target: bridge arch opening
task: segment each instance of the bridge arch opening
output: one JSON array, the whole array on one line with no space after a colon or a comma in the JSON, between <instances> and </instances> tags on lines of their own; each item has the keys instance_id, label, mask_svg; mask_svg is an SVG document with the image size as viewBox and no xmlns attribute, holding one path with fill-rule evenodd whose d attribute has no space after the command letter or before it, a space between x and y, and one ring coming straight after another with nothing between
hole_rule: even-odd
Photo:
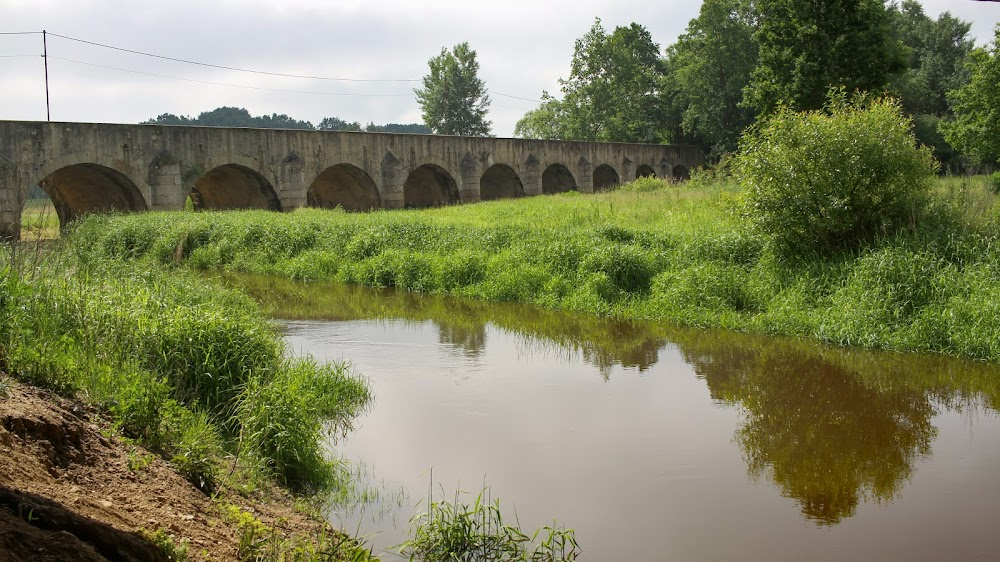
<instances>
[{"instance_id":1,"label":"bridge arch opening","mask_svg":"<svg viewBox=\"0 0 1000 562\"><path fill-rule=\"evenodd\" d=\"M593 186L595 191L604 191L612 189L620 184L620 179L616 170L611 165L603 164L594 169L593 176Z\"/></svg>"},{"instance_id":2,"label":"bridge arch opening","mask_svg":"<svg viewBox=\"0 0 1000 562\"><path fill-rule=\"evenodd\" d=\"M655 171L652 166L646 165L640 165L636 171L636 178L649 177L656 177Z\"/></svg>"},{"instance_id":3,"label":"bridge arch opening","mask_svg":"<svg viewBox=\"0 0 1000 562\"><path fill-rule=\"evenodd\" d=\"M521 197L525 195L523 184L516 172L510 166L503 164L495 164L486 170L480 180L480 194L481 200L490 200Z\"/></svg>"},{"instance_id":4,"label":"bridge arch opening","mask_svg":"<svg viewBox=\"0 0 1000 562\"><path fill-rule=\"evenodd\" d=\"M542 190L544 194L551 194L560 193L577 190L576 180L568 168L561 164L552 164L545 169L542 175Z\"/></svg>"},{"instance_id":5,"label":"bridge arch opening","mask_svg":"<svg viewBox=\"0 0 1000 562\"><path fill-rule=\"evenodd\" d=\"M422 208L452 204L460 202L459 190L456 181L444 168L433 164L425 164L412 171L407 178L403 186L404 198L404 207L411 208Z\"/></svg>"},{"instance_id":6,"label":"bridge arch opening","mask_svg":"<svg viewBox=\"0 0 1000 562\"><path fill-rule=\"evenodd\" d=\"M686 181L690 179L690 174L689 169L682 165L675 165L672 170L672 179L676 182Z\"/></svg>"},{"instance_id":7,"label":"bridge arch opening","mask_svg":"<svg viewBox=\"0 0 1000 562\"><path fill-rule=\"evenodd\" d=\"M326 169L312 182L307 193L307 205L311 207L328 208L334 208L339 206L348 211L367 211L381 207L381 199L376 184L364 170L350 164L337 164Z\"/></svg>"},{"instance_id":8,"label":"bridge arch opening","mask_svg":"<svg viewBox=\"0 0 1000 562\"><path fill-rule=\"evenodd\" d=\"M142 194L132 180L117 170L97 164L89 163L82 163L63 167L46 176L38 185L51 200L60 228L65 228L70 222L87 214L113 211L126 212L147 210L147 206Z\"/></svg>"},{"instance_id":9,"label":"bridge arch opening","mask_svg":"<svg viewBox=\"0 0 1000 562\"><path fill-rule=\"evenodd\" d=\"M247 167L236 164L225 164L213 168L197 179L190 195L194 210L219 210L252 209L281 210L280 202L271 183L259 173Z\"/></svg>"}]
</instances>

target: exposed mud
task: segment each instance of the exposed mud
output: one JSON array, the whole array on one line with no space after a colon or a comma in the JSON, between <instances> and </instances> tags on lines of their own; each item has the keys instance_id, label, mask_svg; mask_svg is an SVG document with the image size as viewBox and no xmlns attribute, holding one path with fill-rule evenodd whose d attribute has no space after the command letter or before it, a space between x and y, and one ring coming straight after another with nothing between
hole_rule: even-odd
<instances>
[{"instance_id":1,"label":"exposed mud","mask_svg":"<svg viewBox=\"0 0 1000 562\"><path fill-rule=\"evenodd\" d=\"M187 543L188 560L236 560L239 542L238 531L222 508L176 473L165 461L113 435L97 410L46 391L18 384L0 374L5 390L0 393L0 562L25 560L40 561L146 561L169 560L163 549L146 537L158 531L176 545ZM322 531L325 526L293 508L293 499L279 490L269 490L265 497L251 499L223 493L225 500L244 509L283 536L303 536Z\"/></svg>"}]
</instances>

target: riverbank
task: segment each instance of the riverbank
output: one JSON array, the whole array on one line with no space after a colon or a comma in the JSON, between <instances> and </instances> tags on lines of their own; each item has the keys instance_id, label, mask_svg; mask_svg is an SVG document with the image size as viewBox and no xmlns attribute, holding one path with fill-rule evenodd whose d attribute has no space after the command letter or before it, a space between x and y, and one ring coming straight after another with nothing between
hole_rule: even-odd
<instances>
[{"instance_id":1,"label":"riverbank","mask_svg":"<svg viewBox=\"0 0 1000 562\"><path fill-rule=\"evenodd\" d=\"M741 220L743 188L723 182L694 182L682 188L647 178L612 192L586 196L575 193L417 211L393 211L358 214L307 209L285 214L256 211L205 213L153 213L85 219L69 238L81 260L143 260L195 269L245 272L429 292L444 292L493 301L515 301L606 316L808 338L846 346L914 352L932 352L1000 362L1000 344L993 327L1000 324L1000 245L997 240L1000 210L984 179L940 179L930 204L906 228L853 253L790 259L780 257Z\"/></svg>"},{"instance_id":2,"label":"riverbank","mask_svg":"<svg viewBox=\"0 0 1000 562\"><path fill-rule=\"evenodd\" d=\"M347 431L372 397L366 380L341 364L286 357L281 339L259 307L244 295L183 272L165 272L139 265L77 260L58 242L51 247L5 247L0 253L0 376L0 510L5 523L0 560L9 553L16 559L65 559L94 554L89 559L147 559L318 560L368 560L366 551L324 522L323 505L329 494L351 485L345 466L330 459L326 440Z\"/></svg>"}]
</instances>

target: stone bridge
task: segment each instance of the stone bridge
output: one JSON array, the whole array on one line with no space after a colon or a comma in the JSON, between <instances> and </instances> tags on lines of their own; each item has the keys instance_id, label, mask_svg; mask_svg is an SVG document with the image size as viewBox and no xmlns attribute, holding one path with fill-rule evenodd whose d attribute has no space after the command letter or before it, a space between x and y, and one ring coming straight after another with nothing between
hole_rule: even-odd
<instances>
[{"instance_id":1,"label":"stone bridge","mask_svg":"<svg viewBox=\"0 0 1000 562\"><path fill-rule=\"evenodd\" d=\"M30 190L37 185L47 192L63 225L85 213L106 211L181 210L188 198L197 209L237 209L256 208L283 211L308 206L361 211L382 208L422 207L573 191L592 193L646 175L672 179L686 179L689 170L704 160L699 150L693 147L635 144L574 142L403 134L170 126L0 121L0 236L18 237L22 211Z\"/></svg>"}]
</instances>

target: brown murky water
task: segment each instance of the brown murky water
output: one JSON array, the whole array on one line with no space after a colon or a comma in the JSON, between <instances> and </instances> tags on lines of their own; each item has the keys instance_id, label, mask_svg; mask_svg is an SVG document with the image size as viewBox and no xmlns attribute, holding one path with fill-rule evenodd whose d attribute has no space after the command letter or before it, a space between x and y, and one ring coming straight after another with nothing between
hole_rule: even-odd
<instances>
[{"instance_id":1,"label":"brown murky water","mask_svg":"<svg viewBox=\"0 0 1000 562\"><path fill-rule=\"evenodd\" d=\"M264 278L240 281L281 317L292 350L326 359L348 359L373 381L375 404L338 448L346 458L366 467L376 498L353 509L338 508L332 517L346 528L367 534L377 551L403 541L410 517L426 496L432 468L434 487L450 495L460 488L476 494L485 482L527 529L557 521L575 530L586 560L959 560L1000 559L1000 416L1000 368L952 359L849 351L802 342L660 326L628 324L507 304L490 304L333 285L305 285Z\"/></svg>"}]
</instances>

